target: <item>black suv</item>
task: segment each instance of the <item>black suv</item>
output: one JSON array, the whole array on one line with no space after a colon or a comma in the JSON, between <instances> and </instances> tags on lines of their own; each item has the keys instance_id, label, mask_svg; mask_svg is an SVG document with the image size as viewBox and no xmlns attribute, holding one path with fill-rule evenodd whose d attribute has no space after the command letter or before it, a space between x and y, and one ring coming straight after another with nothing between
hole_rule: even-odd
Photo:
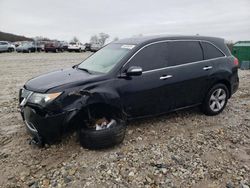
<instances>
[{"instance_id":1,"label":"black suv","mask_svg":"<svg viewBox=\"0 0 250 188\"><path fill-rule=\"evenodd\" d=\"M127 120L156 115L189 107L200 106L203 112L208 115L217 115L225 108L227 101L237 89L239 84L238 71L238 60L232 56L223 39L211 37L193 36L154 36L125 39L114 42L104 47L81 63L70 68L56 71L29 80L20 91L20 106L23 119L29 131L34 137L33 141L40 144L53 142L70 130L79 130L81 145L90 148L104 148L122 142L125 132Z\"/></svg>"}]
</instances>

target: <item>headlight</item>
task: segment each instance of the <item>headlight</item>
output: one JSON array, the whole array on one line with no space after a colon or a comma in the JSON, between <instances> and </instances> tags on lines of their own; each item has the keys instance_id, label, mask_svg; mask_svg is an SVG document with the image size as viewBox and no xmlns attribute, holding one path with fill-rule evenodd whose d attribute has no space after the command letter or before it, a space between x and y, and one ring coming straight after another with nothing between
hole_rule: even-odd
<instances>
[{"instance_id":1,"label":"headlight","mask_svg":"<svg viewBox=\"0 0 250 188\"><path fill-rule=\"evenodd\" d=\"M33 93L28 100L28 102L41 105L41 106L45 106L48 103L52 101L57 98L57 97L61 95L61 92L59 92L57 93L44 94L38 93Z\"/></svg>"}]
</instances>

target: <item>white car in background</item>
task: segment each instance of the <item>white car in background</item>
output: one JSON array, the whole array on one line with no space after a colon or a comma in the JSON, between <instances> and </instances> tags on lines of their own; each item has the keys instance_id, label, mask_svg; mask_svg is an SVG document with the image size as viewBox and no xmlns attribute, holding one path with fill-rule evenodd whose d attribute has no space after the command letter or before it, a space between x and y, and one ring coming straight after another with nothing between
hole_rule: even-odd
<instances>
[{"instance_id":1,"label":"white car in background","mask_svg":"<svg viewBox=\"0 0 250 188\"><path fill-rule=\"evenodd\" d=\"M68 51L70 52L74 51L75 52L80 52L85 51L85 47L86 49L85 45L81 44L83 43L77 42L70 42L68 46Z\"/></svg>"},{"instance_id":2,"label":"white car in background","mask_svg":"<svg viewBox=\"0 0 250 188\"><path fill-rule=\"evenodd\" d=\"M0 52L11 52L15 51L15 45L10 43L6 41L0 41Z\"/></svg>"}]
</instances>

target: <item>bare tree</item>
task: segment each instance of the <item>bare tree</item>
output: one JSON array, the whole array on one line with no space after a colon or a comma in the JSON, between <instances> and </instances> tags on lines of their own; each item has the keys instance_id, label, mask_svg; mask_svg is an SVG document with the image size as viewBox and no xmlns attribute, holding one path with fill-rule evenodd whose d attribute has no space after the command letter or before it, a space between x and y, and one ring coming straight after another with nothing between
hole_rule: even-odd
<instances>
[{"instance_id":1,"label":"bare tree","mask_svg":"<svg viewBox=\"0 0 250 188\"><path fill-rule=\"evenodd\" d=\"M71 41L72 42L79 42L79 40L75 35Z\"/></svg>"},{"instance_id":2,"label":"bare tree","mask_svg":"<svg viewBox=\"0 0 250 188\"><path fill-rule=\"evenodd\" d=\"M116 37L112 40L114 41L118 41L119 39L120 38Z\"/></svg>"},{"instance_id":3,"label":"bare tree","mask_svg":"<svg viewBox=\"0 0 250 188\"><path fill-rule=\"evenodd\" d=\"M108 34L104 33L99 33L99 41L101 45L104 45L106 41L110 36Z\"/></svg>"},{"instance_id":4,"label":"bare tree","mask_svg":"<svg viewBox=\"0 0 250 188\"><path fill-rule=\"evenodd\" d=\"M232 40L229 40L225 42L230 51L232 52L233 47L234 43Z\"/></svg>"},{"instance_id":5,"label":"bare tree","mask_svg":"<svg viewBox=\"0 0 250 188\"><path fill-rule=\"evenodd\" d=\"M91 36L90 41L90 43L98 43L102 45L104 45L106 41L110 36L108 34L104 33L99 33L99 35L95 35Z\"/></svg>"},{"instance_id":6,"label":"bare tree","mask_svg":"<svg viewBox=\"0 0 250 188\"><path fill-rule=\"evenodd\" d=\"M93 35L92 37L91 35L90 42L91 43L98 43L99 42L98 37L97 35Z\"/></svg>"}]
</instances>

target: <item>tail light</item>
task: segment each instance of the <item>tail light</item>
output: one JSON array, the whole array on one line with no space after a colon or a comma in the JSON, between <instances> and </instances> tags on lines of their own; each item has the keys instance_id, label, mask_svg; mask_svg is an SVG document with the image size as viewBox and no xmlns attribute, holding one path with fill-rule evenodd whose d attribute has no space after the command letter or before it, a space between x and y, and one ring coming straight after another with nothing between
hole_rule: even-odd
<instances>
[{"instance_id":1,"label":"tail light","mask_svg":"<svg viewBox=\"0 0 250 188\"><path fill-rule=\"evenodd\" d=\"M239 62L237 58L235 58L234 61L234 65L238 66L239 64Z\"/></svg>"}]
</instances>

